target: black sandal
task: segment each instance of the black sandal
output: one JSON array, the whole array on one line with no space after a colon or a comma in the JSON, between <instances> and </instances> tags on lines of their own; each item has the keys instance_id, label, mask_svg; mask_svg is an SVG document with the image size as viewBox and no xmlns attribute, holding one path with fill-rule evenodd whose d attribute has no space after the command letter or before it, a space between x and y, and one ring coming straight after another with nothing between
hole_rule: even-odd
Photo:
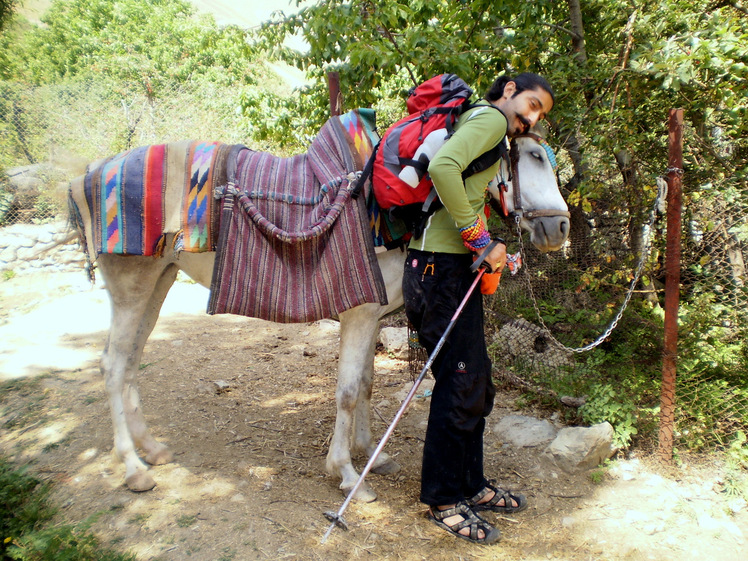
<instances>
[{"instance_id":1,"label":"black sandal","mask_svg":"<svg viewBox=\"0 0 748 561\"><path fill-rule=\"evenodd\" d=\"M514 494L507 490L504 490L495 486L489 481L480 492L473 497L465 501L470 508L476 511L484 511L488 510L507 514L516 513L524 510L528 505L527 499L521 494ZM495 493L492 499L484 503L478 504L491 490ZM503 505L498 504L503 500ZM512 506L515 502L518 506Z\"/></svg>"},{"instance_id":2,"label":"black sandal","mask_svg":"<svg viewBox=\"0 0 748 561\"><path fill-rule=\"evenodd\" d=\"M450 533L460 538L474 543L486 545L493 543L499 540L501 536L499 530L490 525L487 521L478 515L467 505L465 501L461 501L453 507L443 510L441 510L434 506L429 509L428 514L429 518L436 524ZM464 519L456 524L450 525L446 524L443 520L455 515L461 515ZM459 534L460 530L469 526L470 531L469 535ZM479 533L482 529L484 537L480 538Z\"/></svg>"}]
</instances>

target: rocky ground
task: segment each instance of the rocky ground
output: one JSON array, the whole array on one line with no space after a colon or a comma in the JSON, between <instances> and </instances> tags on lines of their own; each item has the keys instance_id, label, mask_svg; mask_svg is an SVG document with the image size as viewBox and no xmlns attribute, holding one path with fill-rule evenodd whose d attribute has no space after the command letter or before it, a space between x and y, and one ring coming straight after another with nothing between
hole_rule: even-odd
<instances>
[{"instance_id":1,"label":"rocky ground","mask_svg":"<svg viewBox=\"0 0 748 561\"><path fill-rule=\"evenodd\" d=\"M571 476L543 463L539 448L517 449L502 441L494 429L501 419L516 413L557 421L546 412L517 409L517 394L505 389L500 392L486 439L486 469L503 484L528 495L531 507L516 516L490 516L504 534L498 546L480 547L452 538L429 522L418 499L420 454L429 398L420 391L385 449L402 465L402 471L392 476L369 476L380 498L370 504L352 504L345 515L351 530L335 529L325 545L319 543L329 524L322 512L338 509L343 499L336 482L323 471L333 420L338 325L328 321L302 325L278 325L247 318L205 315L206 289L180 281L170 295L143 359L139 382L146 415L155 432L176 453L174 463L151 470L159 485L152 491L136 495L123 488L123 469L111 456L111 421L97 361L106 337L109 304L101 284L89 289L83 273L32 273L0 281L0 454L31 463L39 475L56 483L53 498L61 507L59 522L91 521L91 529L106 542L136 554L139 560L182 560L215 561L266 559L519 560L732 560L748 558L748 514L743 500L730 494L726 473L718 458L688 458L678 467L657 465L647 454L634 452L601 468ZM407 363L381 352L377 355L373 418L376 435L383 434L412 380Z\"/></svg>"}]
</instances>

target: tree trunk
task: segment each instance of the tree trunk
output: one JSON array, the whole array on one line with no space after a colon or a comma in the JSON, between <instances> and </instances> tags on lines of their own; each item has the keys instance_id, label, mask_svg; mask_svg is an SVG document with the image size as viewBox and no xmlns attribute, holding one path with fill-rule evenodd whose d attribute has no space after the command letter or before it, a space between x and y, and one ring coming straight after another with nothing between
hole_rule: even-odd
<instances>
[{"instance_id":1,"label":"tree trunk","mask_svg":"<svg viewBox=\"0 0 748 561\"><path fill-rule=\"evenodd\" d=\"M578 61L583 64L587 61L587 57L584 36L584 31L580 0L567 0L570 14L571 29L573 33L572 38L572 48Z\"/></svg>"}]
</instances>

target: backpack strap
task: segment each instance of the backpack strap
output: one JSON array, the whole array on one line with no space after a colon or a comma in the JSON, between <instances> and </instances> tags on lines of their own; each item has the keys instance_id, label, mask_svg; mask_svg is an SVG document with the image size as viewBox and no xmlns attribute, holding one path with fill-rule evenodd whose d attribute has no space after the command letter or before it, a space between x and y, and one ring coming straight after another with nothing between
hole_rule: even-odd
<instances>
[{"instance_id":1,"label":"backpack strap","mask_svg":"<svg viewBox=\"0 0 748 561\"><path fill-rule=\"evenodd\" d=\"M474 174L481 172L489 168L502 158L508 158L508 151L503 138L495 147L481 155L470 163L466 169L462 173L462 177L463 181Z\"/></svg>"},{"instance_id":2,"label":"backpack strap","mask_svg":"<svg viewBox=\"0 0 748 561\"><path fill-rule=\"evenodd\" d=\"M361 175L355 187L351 192L352 199L356 199L359 195L367 180L371 178L372 176L375 158L381 143L381 139L374 147L371 155L364 167Z\"/></svg>"},{"instance_id":3,"label":"backpack strap","mask_svg":"<svg viewBox=\"0 0 748 561\"><path fill-rule=\"evenodd\" d=\"M482 154L472 161L462 173L462 178L463 182L472 175L483 171L491 167L502 158L509 160L509 156L508 149L504 137L496 146ZM422 206L419 219L417 220L414 235L416 239L423 233L428 217L441 207L442 205L435 188L433 186ZM484 107L487 106L465 102L461 107L460 113L479 106ZM420 162L416 162L408 164L418 168L425 168L426 166ZM504 115L499 108L491 104L487 105L493 107Z\"/></svg>"},{"instance_id":4,"label":"backpack strap","mask_svg":"<svg viewBox=\"0 0 748 561\"><path fill-rule=\"evenodd\" d=\"M490 150L484 153L470 163L462 174L463 181L474 174L481 172L490 167L502 158L508 159L508 150L503 137L498 144ZM497 107L490 103L487 105L480 105L477 103L465 105L464 111L478 107L491 107L498 111L504 116L503 112Z\"/></svg>"}]
</instances>

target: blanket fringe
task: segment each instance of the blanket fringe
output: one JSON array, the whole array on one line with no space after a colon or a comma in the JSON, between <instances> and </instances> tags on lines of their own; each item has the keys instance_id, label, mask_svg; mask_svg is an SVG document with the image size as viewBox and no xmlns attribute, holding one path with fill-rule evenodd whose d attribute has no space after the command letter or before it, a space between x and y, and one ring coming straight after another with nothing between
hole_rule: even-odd
<instances>
[{"instance_id":1,"label":"blanket fringe","mask_svg":"<svg viewBox=\"0 0 748 561\"><path fill-rule=\"evenodd\" d=\"M184 250L184 230L180 229L175 235L173 242L173 248L176 255L178 256L180 252Z\"/></svg>"},{"instance_id":2,"label":"blanket fringe","mask_svg":"<svg viewBox=\"0 0 748 561\"><path fill-rule=\"evenodd\" d=\"M163 257L166 243L166 234L162 234L158 240L155 246L153 253L153 257Z\"/></svg>"}]
</instances>

